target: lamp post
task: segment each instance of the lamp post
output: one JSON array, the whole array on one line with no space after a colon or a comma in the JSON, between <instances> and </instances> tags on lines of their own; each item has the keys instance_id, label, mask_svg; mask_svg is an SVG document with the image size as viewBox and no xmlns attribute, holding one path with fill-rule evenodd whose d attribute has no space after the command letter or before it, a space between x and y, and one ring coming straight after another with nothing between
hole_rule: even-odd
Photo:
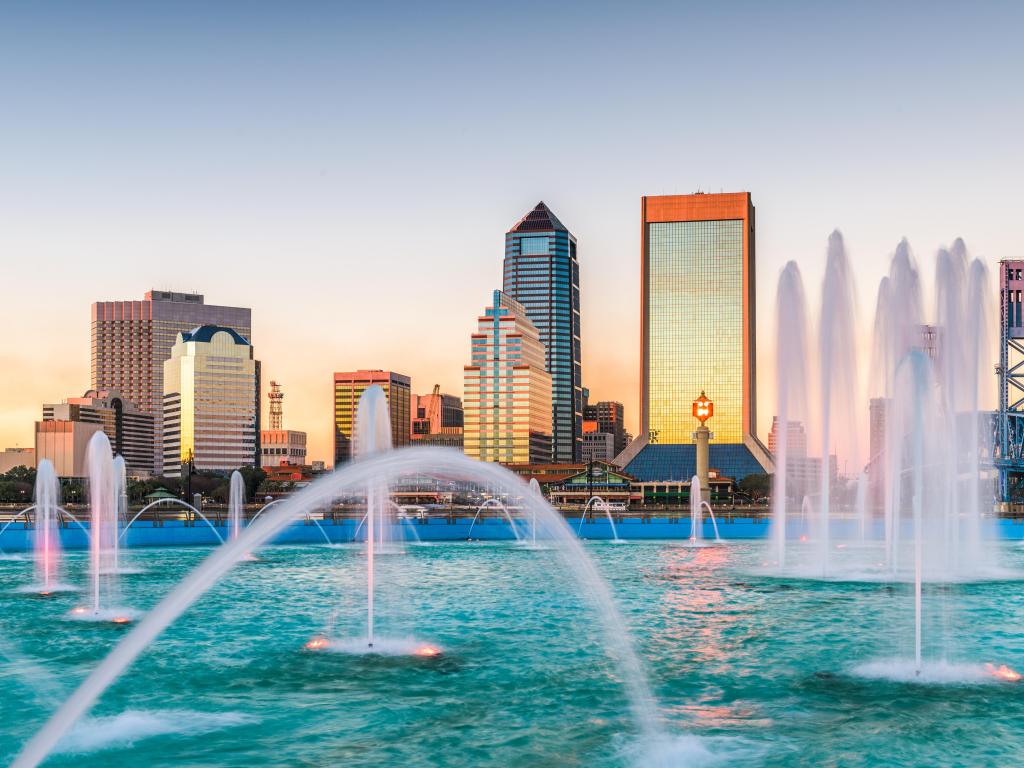
<instances>
[{"instance_id":1,"label":"lamp post","mask_svg":"<svg viewBox=\"0 0 1024 768\"><path fill-rule=\"evenodd\" d=\"M699 421L699 426L693 434L696 445L696 473L699 480L701 492L701 498L707 500L709 504L711 500L709 478L709 441L713 438L713 434L705 423L713 414L713 402L707 398L703 389L699 398L693 402L692 411L693 416Z\"/></svg>"}]
</instances>

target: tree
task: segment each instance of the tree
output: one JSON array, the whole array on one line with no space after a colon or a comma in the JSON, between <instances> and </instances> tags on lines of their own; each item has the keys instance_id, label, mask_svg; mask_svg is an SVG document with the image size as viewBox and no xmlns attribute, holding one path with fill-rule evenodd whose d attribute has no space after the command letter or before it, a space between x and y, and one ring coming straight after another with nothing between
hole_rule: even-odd
<instances>
[{"instance_id":1,"label":"tree","mask_svg":"<svg viewBox=\"0 0 1024 768\"><path fill-rule=\"evenodd\" d=\"M768 496L771 490L772 478L770 474L758 473L748 475L741 480L738 485L739 490L750 496L753 500L757 501L762 500Z\"/></svg>"},{"instance_id":2,"label":"tree","mask_svg":"<svg viewBox=\"0 0 1024 768\"><path fill-rule=\"evenodd\" d=\"M257 490L262 482L266 479L267 475L263 469L256 467L247 466L239 469L240 472L245 482L245 496L248 501L253 501L256 497Z\"/></svg>"}]
</instances>

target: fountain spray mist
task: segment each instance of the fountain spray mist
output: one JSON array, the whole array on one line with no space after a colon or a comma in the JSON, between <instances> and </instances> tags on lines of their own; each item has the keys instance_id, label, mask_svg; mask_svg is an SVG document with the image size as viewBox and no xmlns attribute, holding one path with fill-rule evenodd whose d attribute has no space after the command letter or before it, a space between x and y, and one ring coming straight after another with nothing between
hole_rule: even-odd
<instances>
[{"instance_id":1,"label":"fountain spray mist","mask_svg":"<svg viewBox=\"0 0 1024 768\"><path fill-rule=\"evenodd\" d=\"M41 591L48 593L53 589L58 580L58 573L61 555L61 546L58 520L60 499L59 494L59 481L52 463L46 459L41 459L37 468L34 496L35 508L34 543L36 582Z\"/></svg>"},{"instance_id":2,"label":"fountain spray mist","mask_svg":"<svg viewBox=\"0 0 1024 768\"><path fill-rule=\"evenodd\" d=\"M245 499L245 480L239 471L234 470L230 478L228 507L229 537L233 539L239 536L243 526L243 518Z\"/></svg>"},{"instance_id":3,"label":"fountain spray mist","mask_svg":"<svg viewBox=\"0 0 1024 768\"><path fill-rule=\"evenodd\" d=\"M90 554L92 589L92 609L94 614L101 613L103 586L106 579L106 593L109 598L117 577L115 549L118 543L117 520L117 485L109 440L103 432L98 432L91 438L87 448L88 487L90 510Z\"/></svg>"},{"instance_id":4,"label":"fountain spray mist","mask_svg":"<svg viewBox=\"0 0 1024 768\"><path fill-rule=\"evenodd\" d=\"M837 230L830 235L822 297L819 334L819 343L821 422L821 469L818 531L822 573L827 574L829 562L831 499L831 456L834 437L842 439L848 455L857 456L857 424L849 404L857 402L857 381L855 322L856 315L854 283L841 233ZM834 435L833 426L840 428Z\"/></svg>"},{"instance_id":5,"label":"fountain spray mist","mask_svg":"<svg viewBox=\"0 0 1024 768\"><path fill-rule=\"evenodd\" d=\"M772 498L773 511L772 540L778 566L781 570L785 564L788 481L788 424L795 419L806 400L807 392L806 382L807 334L806 303L801 274L796 263L790 260L780 274L777 291L776 312L777 323L776 332L777 418L775 464Z\"/></svg>"},{"instance_id":6,"label":"fountain spray mist","mask_svg":"<svg viewBox=\"0 0 1024 768\"><path fill-rule=\"evenodd\" d=\"M365 460L377 454L392 451L391 427L386 395L380 385L372 385L363 393L358 404L354 435L355 456L357 460ZM367 529L367 645L372 648L374 643L375 549L383 549L388 505L390 495L387 482L370 482L366 487ZM380 542L375 534L378 530Z\"/></svg>"}]
</instances>

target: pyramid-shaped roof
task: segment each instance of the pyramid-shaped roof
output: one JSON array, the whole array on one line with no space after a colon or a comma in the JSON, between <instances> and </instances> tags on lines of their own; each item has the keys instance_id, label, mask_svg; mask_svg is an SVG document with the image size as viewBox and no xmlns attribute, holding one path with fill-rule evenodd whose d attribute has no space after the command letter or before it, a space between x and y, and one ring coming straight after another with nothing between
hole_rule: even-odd
<instances>
[{"instance_id":1,"label":"pyramid-shaped roof","mask_svg":"<svg viewBox=\"0 0 1024 768\"><path fill-rule=\"evenodd\" d=\"M510 229L509 233L557 231L569 231L552 212L542 200Z\"/></svg>"}]
</instances>

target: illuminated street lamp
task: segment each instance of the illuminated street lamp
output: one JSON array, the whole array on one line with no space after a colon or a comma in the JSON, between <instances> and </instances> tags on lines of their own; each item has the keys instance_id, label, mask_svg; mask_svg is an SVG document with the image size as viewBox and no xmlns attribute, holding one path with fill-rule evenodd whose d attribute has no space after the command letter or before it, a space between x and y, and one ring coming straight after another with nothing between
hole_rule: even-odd
<instances>
[{"instance_id":1,"label":"illuminated street lamp","mask_svg":"<svg viewBox=\"0 0 1024 768\"><path fill-rule=\"evenodd\" d=\"M710 502L709 467L709 441L714 437L705 422L714 415L714 405L702 389L700 396L692 404L692 414L699 422L699 428L692 434L696 445L696 474L700 484L702 498Z\"/></svg>"},{"instance_id":2,"label":"illuminated street lamp","mask_svg":"<svg viewBox=\"0 0 1024 768\"><path fill-rule=\"evenodd\" d=\"M707 398L703 389L699 398L692 403L692 413L694 417L698 419L702 427L706 421L713 416L714 406L713 402Z\"/></svg>"}]
</instances>

